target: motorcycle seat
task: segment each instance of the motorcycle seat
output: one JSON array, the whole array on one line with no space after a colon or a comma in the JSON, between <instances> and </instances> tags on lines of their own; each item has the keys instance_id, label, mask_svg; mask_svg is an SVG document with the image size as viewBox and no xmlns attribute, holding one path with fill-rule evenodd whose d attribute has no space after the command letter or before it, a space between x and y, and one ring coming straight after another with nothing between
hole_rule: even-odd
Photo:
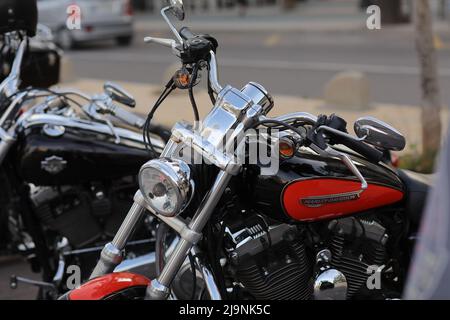
<instances>
[{"instance_id":1,"label":"motorcycle seat","mask_svg":"<svg viewBox=\"0 0 450 320\"><path fill-rule=\"evenodd\" d=\"M409 216L414 224L419 224L421 219L422 214L426 203L428 192L433 182L434 175L430 174L422 174L407 170L399 170L398 173L400 178L403 182L406 188L406 211Z\"/></svg>"}]
</instances>

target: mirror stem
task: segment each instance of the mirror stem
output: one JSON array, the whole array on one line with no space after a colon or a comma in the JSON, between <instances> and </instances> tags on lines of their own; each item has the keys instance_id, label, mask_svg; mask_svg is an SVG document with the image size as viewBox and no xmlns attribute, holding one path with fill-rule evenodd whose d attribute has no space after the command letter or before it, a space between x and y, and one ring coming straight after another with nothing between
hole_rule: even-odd
<instances>
[{"instance_id":1,"label":"mirror stem","mask_svg":"<svg viewBox=\"0 0 450 320\"><path fill-rule=\"evenodd\" d=\"M172 32L176 37L181 45L183 45L184 42L178 31L176 29L165 12L172 8L170 6L166 6L168 7L164 7L161 11L161 14L165 20L168 24Z\"/></svg>"}]
</instances>

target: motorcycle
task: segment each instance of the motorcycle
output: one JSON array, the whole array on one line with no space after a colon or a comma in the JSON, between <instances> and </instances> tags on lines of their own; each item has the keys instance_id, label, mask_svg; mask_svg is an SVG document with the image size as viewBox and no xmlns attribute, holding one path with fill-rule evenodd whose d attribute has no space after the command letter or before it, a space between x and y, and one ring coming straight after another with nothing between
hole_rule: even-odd
<instances>
[{"instance_id":1,"label":"motorcycle","mask_svg":"<svg viewBox=\"0 0 450 320\"><path fill-rule=\"evenodd\" d=\"M126 110L121 106L134 107L136 103L133 97L117 85L110 83L105 84L103 93L91 96L75 90L48 89L46 84L42 84L42 88L24 86L24 64L33 27L19 28L9 25L3 38L9 52L15 53L10 72L0 85L0 217L3 221L1 234L10 252L23 254L29 261L34 272L42 272L42 282L15 276L11 276L11 287L15 289L20 282L40 287L39 298L53 299L67 291L68 266L76 265L81 267L80 279L86 279L89 275L86 270L90 270L97 261L97 254L116 232L132 199L133 194L138 184L135 176L140 166L153 156L146 148L143 136L137 132L145 123L144 119ZM154 228L152 219L145 219L142 227L133 235L128 256L120 268L137 270L152 259L152 255L140 256L141 252L152 250L154 240L152 234ZM165 144L164 127L152 126L151 140L156 153L161 152ZM24 16L31 10L16 10Z\"/></svg>"},{"instance_id":2,"label":"motorcycle","mask_svg":"<svg viewBox=\"0 0 450 320\"><path fill-rule=\"evenodd\" d=\"M348 133L345 120L335 115L317 117L305 112L297 112L269 118L268 113L274 106L273 97L259 84L251 82L240 89L230 86L222 87L218 80L216 53L218 42L209 35L197 35L185 26L178 31L167 14L173 15L181 21L185 18L182 0L172 0L161 12L177 40L147 37L144 41L169 47L183 64L166 88L188 89L194 111L196 107L193 87L198 84L198 73L205 69L208 75L208 90L214 107L200 123L177 122L172 130L172 136L158 159L150 160L141 167L138 178L140 187L134 197L134 202L114 239L104 247L88 282L60 297L61 300L180 299L318 299L395 299L401 296L424 203L432 177L398 169L381 161L386 151L401 151L406 145L405 137L393 127L373 117L362 117L354 123L355 136ZM158 276L151 280L141 275L125 272L113 272L123 257L126 243L142 217L150 215L159 219L155 251ZM277 165L275 169L262 158L268 154ZM158 101L149 115L150 120L162 101Z\"/></svg>"}]
</instances>

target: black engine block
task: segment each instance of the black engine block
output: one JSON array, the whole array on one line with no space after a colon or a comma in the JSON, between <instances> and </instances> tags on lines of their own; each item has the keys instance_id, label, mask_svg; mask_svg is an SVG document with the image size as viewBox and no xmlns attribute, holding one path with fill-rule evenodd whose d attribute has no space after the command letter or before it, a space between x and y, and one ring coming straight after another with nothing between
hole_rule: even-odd
<instances>
[{"instance_id":1,"label":"black engine block","mask_svg":"<svg viewBox=\"0 0 450 320\"><path fill-rule=\"evenodd\" d=\"M246 222L246 226L235 229L227 228L228 239L228 253L231 272L236 280L253 298L262 300L271 299L279 300L302 299L310 299L312 294L312 269L311 259L307 258L306 248L301 234L295 226L284 224L276 224L268 226L262 218L256 218L252 223Z\"/></svg>"}]
</instances>

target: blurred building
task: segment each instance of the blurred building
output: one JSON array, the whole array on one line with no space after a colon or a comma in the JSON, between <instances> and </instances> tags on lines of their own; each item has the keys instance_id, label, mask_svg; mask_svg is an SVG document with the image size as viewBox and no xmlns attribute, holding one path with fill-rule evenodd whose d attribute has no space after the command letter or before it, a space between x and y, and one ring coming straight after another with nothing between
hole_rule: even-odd
<instances>
[{"instance_id":1,"label":"blurred building","mask_svg":"<svg viewBox=\"0 0 450 320\"><path fill-rule=\"evenodd\" d=\"M383 23L406 23L411 21L414 0L185 0L185 5L187 10L198 11L211 11L232 9L243 5L255 8L274 6L285 8L290 8L295 7L298 3L312 4L321 2L330 5L342 3L354 3L355 7L359 7L362 11L371 5L379 5L382 11L382 17ZM132 0L135 10L151 12L157 11L167 4L166 0ZM434 0L430 1L434 15L439 18L450 20L450 0Z\"/></svg>"},{"instance_id":2,"label":"blurred building","mask_svg":"<svg viewBox=\"0 0 450 320\"><path fill-rule=\"evenodd\" d=\"M281 6L295 6L298 2L317 1L325 1L323 0L189 0L185 1L185 5L189 11L189 9L194 10L198 9L203 10L212 10L219 9L217 10L233 8L240 5L246 5L250 7L272 6L276 5ZM158 10L168 3L164 0L132 0L135 10L140 11L150 11L150 12Z\"/></svg>"}]
</instances>

